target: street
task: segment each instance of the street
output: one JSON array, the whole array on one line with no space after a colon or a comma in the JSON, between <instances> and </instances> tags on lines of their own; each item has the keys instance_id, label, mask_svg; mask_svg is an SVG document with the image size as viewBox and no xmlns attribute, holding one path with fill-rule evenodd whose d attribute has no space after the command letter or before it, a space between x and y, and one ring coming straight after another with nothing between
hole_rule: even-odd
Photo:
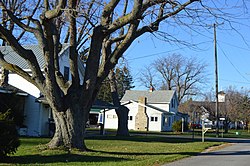
<instances>
[{"instance_id":1,"label":"street","mask_svg":"<svg viewBox=\"0 0 250 166\"><path fill-rule=\"evenodd\" d=\"M250 164L250 144L249 142L247 143L235 143L230 146L214 151L206 152L204 152L200 154L199 155L173 162L173 163L166 164L163 166L249 166Z\"/></svg>"}]
</instances>

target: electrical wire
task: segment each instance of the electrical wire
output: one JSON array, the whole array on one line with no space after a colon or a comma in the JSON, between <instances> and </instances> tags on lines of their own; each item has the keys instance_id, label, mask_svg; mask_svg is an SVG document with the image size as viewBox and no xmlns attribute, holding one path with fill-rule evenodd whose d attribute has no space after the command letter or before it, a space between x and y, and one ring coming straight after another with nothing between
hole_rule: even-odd
<instances>
[{"instance_id":1,"label":"electrical wire","mask_svg":"<svg viewBox=\"0 0 250 166\"><path fill-rule=\"evenodd\" d=\"M232 62L226 54L220 45L220 44L217 43L217 44L222 52L223 54L229 62L240 76L245 80L250 83L250 82L238 69Z\"/></svg>"}]
</instances>

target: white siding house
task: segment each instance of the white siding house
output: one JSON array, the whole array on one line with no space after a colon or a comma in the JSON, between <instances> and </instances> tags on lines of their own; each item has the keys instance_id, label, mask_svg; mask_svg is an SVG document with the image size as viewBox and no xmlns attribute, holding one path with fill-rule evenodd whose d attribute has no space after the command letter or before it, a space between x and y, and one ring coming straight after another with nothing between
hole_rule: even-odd
<instances>
[{"instance_id":1,"label":"white siding house","mask_svg":"<svg viewBox=\"0 0 250 166\"><path fill-rule=\"evenodd\" d=\"M27 81L18 75L14 73L9 73L9 79L8 83L13 86L27 93L28 94L25 100L24 109L24 125L28 127L22 133L23 135L32 136L40 136L49 135L49 118L51 118L51 111L49 106L40 102L38 100L42 95L37 87ZM0 50L4 56L4 58L6 61L16 65L26 71L30 71L29 67L25 60L21 58L18 54L13 51L11 47L7 46L1 46ZM60 69L61 73L68 77L69 81L71 79L71 75L69 73L69 47L66 43L62 48L62 49L59 55L59 61ZM42 49L37 45L30 45L28 46L24 46L24 48L29 49L33 51L36 57L40 67L43 69L45 64L43 57ZM83 64L79 58L78 62L80 77L80 79L83 80L84 68Z\"/></svg>"},{"instance_id":2,"label":"white siding house","mask_svg":"<svg viewBox=\"0 0 250 166\"><path fill-rule=\"evenodd\" d=\"M152 91L153 92L147 91L143 91L127 90L124 96L121 100L121 104L125 106L129 109L128 120L128 126L129 130L157 131L172 131L172 124L176 118L178 110L178 102L177 97L175 91L170 90ZM105 122L104 127L111 129L117 129L118 125L118 119L114 109L105 111Z\"/></svg>"}]
</instances>

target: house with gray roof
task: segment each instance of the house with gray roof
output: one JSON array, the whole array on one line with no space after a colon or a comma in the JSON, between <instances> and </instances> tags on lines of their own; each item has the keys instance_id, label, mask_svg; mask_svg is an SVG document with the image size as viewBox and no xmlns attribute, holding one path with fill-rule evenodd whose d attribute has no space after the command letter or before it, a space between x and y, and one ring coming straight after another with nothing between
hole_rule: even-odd
<instances>
[{"instance_id":1,"label":"house with gray roof","mask_svg":"<svg viewBox=\"0 0 250 166\"><path fill-rule=\"evenodd\" d=\"M25 129L20 129L22 135L31 136L46 136L50 135L50 125L51 127L50 119L52 119L52 115L51 110L47 103L42 101L42 95L38 88L21 77L15 73L9 72L8 84L12 87L19 90L18 93L22 92L22 94L26 94L23 106L24 118L24 123ZM16 65L29 73L29 68L27 62L22 58L9 46L1 46L0 49L1 53L4 55L4 59L8 62ZM61 50L59 54L59 64L61 73L69 80L71 80L71 76L69 72L69 44L63 44ZM23 47L32 51L33 51L40 66L43 71L45 64L43 53L41 48L37 45L28 45ZM84 71L84 66L83 62L79 59L78 63L80 76L81 81L83 81ZM6 89L6 87L0 87L0 93L6 93L10 91L10 89Z\"/></svg>"},{"instance_id":2,"label":"house with gray roof","mask_svg":"<svg viewBox=\"0 0 250 166\"><path fill-rule=\"evenodd\" d=\"M125 94L121 100L121 104L125 106L129 109L128 120L128 126L129 130L150 131L172 131L172 125L175 120L179 120L178 115L178 101L177 96L175 91L171 90L148 91L130 90L126 90ZM104 127L106 128L117 129L118 125L118 119L114 109L105 111L105 122Z\"/></svg>"}]
</instances>

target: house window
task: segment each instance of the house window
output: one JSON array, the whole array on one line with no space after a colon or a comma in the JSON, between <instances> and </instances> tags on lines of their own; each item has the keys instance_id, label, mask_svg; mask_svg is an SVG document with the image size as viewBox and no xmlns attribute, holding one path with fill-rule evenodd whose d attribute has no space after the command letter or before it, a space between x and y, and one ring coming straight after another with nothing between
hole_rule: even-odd
<instances>
[{"instance_id":1,"label":"house window","mask_svg":"<svg viewBox=\"0 0 250 166\"><path fill-rule=\"evenodd\" d=\"M107 115L107 119L112 119L113 117L113 115Z\"/></svg>"},{"instance_id":2,"label":"house window","mask_svg":"<svg viewBox=\"0 0 250 166\"><path fill-rule=\"evenodd\" d=\"M128 116L128 120L132 121L133 120L133 116Z\"/></svg>"},{"instance_id":3,"label":"house window","mask_svg":"<svg viewBox=\"0 0 250 166\"><path fill-rule=\"evenodd\" d=\"M158 121L158 117L150 117L151 122L157 122Z\"/></svg>"},{"instance_id":4,"label":"house window","mask_svg":"<svg viewBox=\"0 0 250 166\"><path fill-rule=\"evenodd\" d=\"M64 66L64 78L67 82L69 79L69 67Z\"/></svg>"},{"instance_id":5,"label":"house window","mask_svg":"<svg viewBox=\"0 0 250 166\"><path fill-rule=\"evenodd\" d=\"M165 117L164 124L164 125L168 125L168 117Z\"/></svg>"},{"instance_id":6,"label":"house window","mask_svg":"<svg viewBox=\"0 0 250 166\"><path fill-rule=\"evenodd\" d=\"M176 107L176 101L177 100L173 99L171 101L171 107L174 108Z\"/></svg>"}]
</instances>

